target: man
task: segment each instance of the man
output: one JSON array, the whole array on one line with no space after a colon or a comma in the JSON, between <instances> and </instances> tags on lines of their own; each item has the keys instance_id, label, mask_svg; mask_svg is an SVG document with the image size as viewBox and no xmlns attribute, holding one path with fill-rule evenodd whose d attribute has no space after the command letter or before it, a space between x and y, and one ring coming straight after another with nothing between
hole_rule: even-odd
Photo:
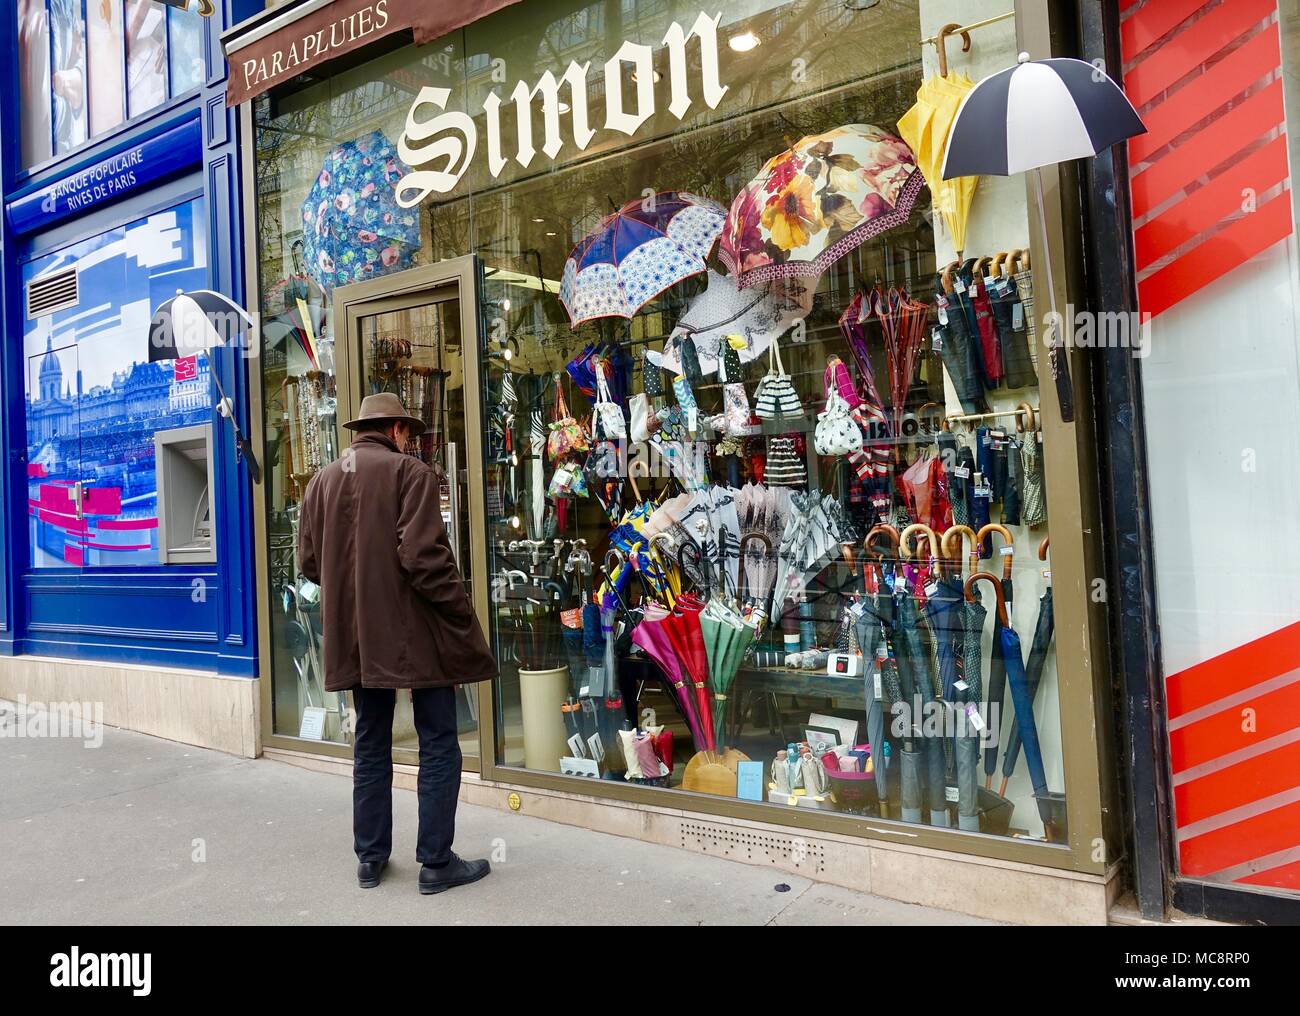
<instances>
[{"instance_id":1,"label":"man","mask_svg":"<svg viewBox=\"0 0 1300 1016\"><path fill-rule=\"evenodd\" d=\"M344 425L357 434L346 454L313 477L303 497L299 522L298 556L301 573L321 586L326 691L352 690L356 715L354 754L354 838L360 888L377 887L391 850L392 808L392 726L397 689L410 689L420 748L417 858L421 863L418 886L422 894L437 893L482 879L491 870L487 860L464 861L451 851L462 761L456 728L455 685L494 679L497 667L473 611L446 534L440 508L440 474L400 449L425 429L422 421L410 415L395 395L387 393L365 397L358 418Z\"/></svg>"}]
</instances>

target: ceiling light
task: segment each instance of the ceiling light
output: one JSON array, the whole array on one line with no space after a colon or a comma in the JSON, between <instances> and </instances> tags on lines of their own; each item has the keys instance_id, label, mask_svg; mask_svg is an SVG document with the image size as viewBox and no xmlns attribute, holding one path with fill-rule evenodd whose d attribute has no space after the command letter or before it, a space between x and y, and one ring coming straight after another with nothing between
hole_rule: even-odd
<instances>
[{"instance_id":1,"label":"ceiling light","mask_svg":"<svg viewBox=\"0 0 1300 1016\"><path fill-rule=\"evenodd\" d=\"M558 112L562 114L570 112L570 106L566 103L561 100L558 104Z\"/></svg>"},{"instance_id":2,"label":"ceiling light","mask_svg":"<svg viewBox=\"0 0 1300 1016\"><path fill-rule=\"evenodd\" d=\"M511 308L512 305L510 299L505 299L500 303L503 309L508 312Z\"/></svg>"},{"instance_id":3,"label":"ceiling light","mask_svg":"<svg viewBox=\"0 0 1300 1016\"><path fill-rule=\"evenodd\" d=\"M547 231L546 234L547 237L555 237L559 234L554 231Z\"/></svg>"},{"instance_id":4,"label":"ceiling light","mask_svg":"<svg viewBox=\"0 0 1300 1016\"><path fill-rule=\"evenodd\" d=\"M542 217L533 217L531 221L538 224L544 223L546 220Z\"/></svg>"},{"instance_id":5,"label":"ceiling light","mask_svg":"<svg viewBox=\"0 0 1300 1016\"><path fill-rule=\"evenodd\" d=\"M658 71L652 71L652 82L657 83L661 80L661 76ZM638 76L634 71L631 75L631 79L634 83L638 81Z\"/></svg>"},{"instance_id":6,"label":"ceiling light","mask_svg":"<svg viewBox=\"0 0 1300 1016\"><path fill-rule=\"evenodd\" d=\"M760 40L753 32L747 31L731 37L728 40L729 47L734 51L743 53L748 52L756 48L760 44Z\"/></svg>"}]
</instances>

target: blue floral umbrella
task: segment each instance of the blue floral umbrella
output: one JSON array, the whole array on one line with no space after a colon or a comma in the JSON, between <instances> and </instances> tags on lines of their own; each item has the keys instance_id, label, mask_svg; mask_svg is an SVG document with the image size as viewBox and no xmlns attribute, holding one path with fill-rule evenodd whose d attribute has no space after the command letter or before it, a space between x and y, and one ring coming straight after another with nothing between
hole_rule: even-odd
<instances>
[{"instance_id":1,"label":"blue floral umbrella","mask_svg":"<svg viewBox=\"0 0 1300 1016\"><path fill-rule=\"evenodd\" d=\"M632 318L641 307L679 281L705 271L705 261L722 230L727 210L712 200L684 192L662 192L651 198L632 200L607 217L574 248L565 264L559 295L574 327L585 321L606 317Z\"/></svg>"},{"instance_id":2,"label":"blue floral umbrella","mask_svg":"<svg viewBox=\"0 0 1300 1016\"><path fill-rule=\"evenodd\" d=\"M420 245L418 209L403 209L395 201L394 185L408 170L398 157L394 145L378 130L336 147L328 154L318 177L302 207L304 254L308 272L327 290L408 267Z\"/></svg>"}]
</instances>

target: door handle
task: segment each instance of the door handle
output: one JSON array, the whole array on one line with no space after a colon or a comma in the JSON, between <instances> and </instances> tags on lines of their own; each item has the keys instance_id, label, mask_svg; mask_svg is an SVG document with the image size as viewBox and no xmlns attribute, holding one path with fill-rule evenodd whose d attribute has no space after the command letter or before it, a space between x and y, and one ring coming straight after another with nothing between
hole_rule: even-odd
<instances>
[{"instance_id":1,"label":"door handle","mask_svg":"<svg viewBox=\"0 0 1300 1016\"><path fill-rule=\"evenodd\" d=\"M76 514L76 518L81 521L84 517L83 508L84 488L83 481L77 481L74 485L73 492L73 496Z\"/></svg>"}]
</instances>

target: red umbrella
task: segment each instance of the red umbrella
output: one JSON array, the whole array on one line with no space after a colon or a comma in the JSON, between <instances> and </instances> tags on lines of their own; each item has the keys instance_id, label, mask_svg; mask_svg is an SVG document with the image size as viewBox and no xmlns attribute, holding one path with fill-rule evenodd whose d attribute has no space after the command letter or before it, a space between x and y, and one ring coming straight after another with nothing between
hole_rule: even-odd
<instances>
[{"instance_id":1,"label":"red umbrella","mask_svg":"<svg viewBox=\"0 0 1300 1016\"><path fill-rule=\"evenodd\" d=\"M695 688L697 710L707 750L715 750L712 708L712 693L708 685L709 673L708 661L699 614L705 604L695 593L686 593L678 598L674 612L664 623L665 629Z\"/></svg>"},{"instance_id":2,"label":"red umbrella","mask_svg":"<svg viewBox=\"0 0 1300 1016\"><path fill-rule=\"evenodd\" d=\"M697 716L691 689L693 682L688 684L689 675L682 672L680 661L684 658L676 648L668 624L671 614L659 604L652 601L646 605L644 617L632 632L632 640L660 666L673 689L681 711L690 731L697 750L703 750L708 746Z\"/></svg>"},{"instance_id":3,"label":"red umbrella","mask_svg":"<svg viewBox=\"0 0 1300 1016\"><path fill-rule=\"evenodd\" d=\"M901 435L901 423L925 332L929 309L927 304L914 300L902 290L896 288L886 294L877 289L869 295L870 310L880 319L885 343L890 381L894 437Z\"/></svg>"}]
</instances>

